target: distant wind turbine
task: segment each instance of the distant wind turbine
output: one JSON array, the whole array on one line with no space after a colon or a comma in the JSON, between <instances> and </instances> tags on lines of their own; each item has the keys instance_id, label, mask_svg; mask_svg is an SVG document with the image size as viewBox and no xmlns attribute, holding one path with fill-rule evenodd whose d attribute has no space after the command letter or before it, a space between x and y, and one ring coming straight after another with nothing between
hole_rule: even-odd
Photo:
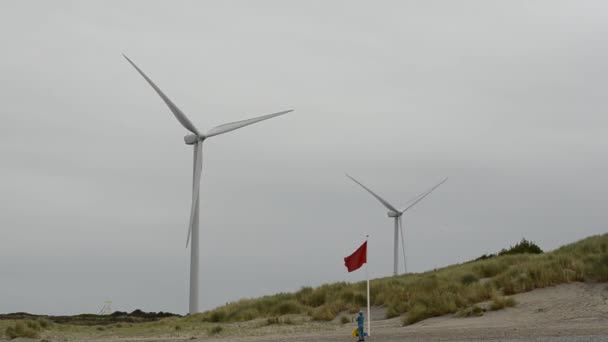
<instances>
[{"instance_id":1,"label":"distant wind turbine","mask_svg":"<svg viewBox=\"0 0 608 342\"><path fill-rule=\"evenodd\" d=\"M162 99L183 127L192 133L184 136L185 144L194 146L194 158L192 200L186 245L187 248L190 241L192 241L191 246L189 308L189 314L198 313L199 295L198 297L199 289L198 283L199 279L199 194L202 166L202 153L203 143L205 139L241 128L268 119L291 112L292 110L288 110L262 116L250 119L223 124L215 127L203 134L198 130L186 116L153 82L133 61L123 54L126 59L150 85Z\"/></svg>"},{"instance_id":2,"label":"distant wind turbine","mask_svg":"<svg viewBox=\"0 0 608 342\"><path fill-rule=\"evenodd\" d=\"M428 190L415 197L406 203L407 205L403 210L399 210L384 199L351 176L347 174L345 175L352 180L368 192L374 197L383 205L388 209L388 217L394 218L394 275L398 275L398 245L399 229L401 232L401 237L404 262L404 273L407 273L407 269L404 243L403 236L403 232L401 216L408 210L417 204L442 184L446 182L448 178L446 178Z\"/></svg>"}]
</instances>

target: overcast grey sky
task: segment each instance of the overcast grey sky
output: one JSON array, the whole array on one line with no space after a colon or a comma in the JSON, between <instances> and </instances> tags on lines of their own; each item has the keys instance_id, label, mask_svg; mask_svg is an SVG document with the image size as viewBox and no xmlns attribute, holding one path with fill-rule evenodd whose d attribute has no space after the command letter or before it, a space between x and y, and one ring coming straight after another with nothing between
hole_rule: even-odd
<instances>
[{"instance_id":1,"label":"overcast grey sky","mask_svg":"<svg viewBox=\"0 0 608 342\"><path fill-rule=\"evenodd\" d=\"M156 94L120 55L125 51L203 131L215 125L287 109L296 112L207 140L201 194L201 307L207 309L238 298L296 290L301 286L364 279L364 272L347 273L342 261L370 234L369 269L372 278L392 273L392 223L379 203L344 176L345 170L399 206L446 175L451 179L404 217L409 270L418 272L466 260L498 250L525 237L548 249L606 230L607 159L608 3L601 1L214 1L17 1L0 3L0 92L2 96L0 134L0 312L74 313L98 311L108 298L118 310L187 312L189 250L185 246L191 195L192 150L182 142L186 133Z\"/></svg>"}]
</instances>

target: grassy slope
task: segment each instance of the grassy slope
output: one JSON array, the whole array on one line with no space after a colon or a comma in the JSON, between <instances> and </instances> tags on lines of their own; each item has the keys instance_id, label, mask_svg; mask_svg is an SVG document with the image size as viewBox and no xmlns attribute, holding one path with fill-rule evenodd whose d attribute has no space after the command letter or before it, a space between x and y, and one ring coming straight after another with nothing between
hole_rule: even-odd
<instances>
[{"instance_id":1,"label":"grassy slope","mask_svg":"<svg viewBox=\"0 0 608 342\"><path fill-rule=\"evenodd\" d=\"M548 253L537 255L507 255L455 265L423 273L376 279L371 281L371 297L373 305L386 307L388 317L403 316L403 324L409 324L431 317L470 310L474 304L492 299L498 303L505 303L503 296L573 281L608 281L608 233L600 236L593 236ZM180 336L213 334L213 329L224 329L218 334L237 335L244 334L253 335L285 331L330 329L333 325L309 322L313 320L326 321L334 319L338 313L345 310L355 312L365 305L365 282L349 283L343 282L323 285L316 288L306 287L295 293L285 293L253 299L243 299L207 312L182 318L172 317L153 322L137 323L121 323L91 326L64 324L54 324L40 333L46 337L64 336L79 337L140 336ZM16 322L11 320L0 320L0 332ZM235 324L222 324L227 322L240 322Z\"/></svg>"},{"instance_id":2,"label":"grassy slope","mask_svg":"<svg viewBox=\"0 0 608 342\"><path fill-rule=\"evenodd\" d=\"M533 255L528 254L499 256L494 258L454 265L428 272L376 279L370 282L371 299L374 306L386 306L388 318L404 314L404 324L410 324L426 318L452 313L465 309L476 303L494 299L500 300L502 295L510 295L535 289L575 281L608 281L608 233L600 236L593 236L545 254ZM346 310L354 312L365 305L365 282L349 283L341 282L313 288L306 287L295 293L285 293L253 299L244 299L189 318L188 319L209 322L223 322L246 321L254 318L278 316L289 314L307 314L316 320L332 320L340 312Z\"/></svg>"}]
</instances>

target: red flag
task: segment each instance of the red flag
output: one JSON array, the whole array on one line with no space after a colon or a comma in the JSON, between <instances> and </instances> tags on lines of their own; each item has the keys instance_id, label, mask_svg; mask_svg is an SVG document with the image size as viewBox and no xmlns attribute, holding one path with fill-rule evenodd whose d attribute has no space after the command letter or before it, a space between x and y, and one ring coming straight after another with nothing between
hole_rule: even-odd
<instances>
[{"instance_id":1,"label":"red flag","mask_svg":"<svg viewBox=\"0 0 608 342\"><path fill-rule=\"evenodd\" d=\"M352 254L349 256L344 258L345 265L350 273L358 269L367 262L367 240Z\"/></svg>"}]
</instances>

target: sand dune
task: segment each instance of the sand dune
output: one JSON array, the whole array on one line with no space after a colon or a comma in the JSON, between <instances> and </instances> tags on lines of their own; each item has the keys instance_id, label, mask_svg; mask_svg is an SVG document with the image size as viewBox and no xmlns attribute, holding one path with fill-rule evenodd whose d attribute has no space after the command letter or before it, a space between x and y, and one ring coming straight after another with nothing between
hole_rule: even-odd
<instances>
[{"instance_id":1,"label":"sand dune","mask_svg":"<svg viewBox=\"0 0 608 342\"><path fill-rule=\"evenodd\" d=\"M482 317L458 318L451 315L429 319L406 327L401 326L400 318L386 319L373 322L371 341L469 341L473 340L496 341L608 341L608 284L604 283L597 284L571 283L520 294L514 296L518 303L516 307L498 311L486 312ZM219 340L234 341L351 341L356 340L349 335L355 324L346 324L327 331L237 338L233 337L216 338Z\"/></svg>"}]
</instances>

